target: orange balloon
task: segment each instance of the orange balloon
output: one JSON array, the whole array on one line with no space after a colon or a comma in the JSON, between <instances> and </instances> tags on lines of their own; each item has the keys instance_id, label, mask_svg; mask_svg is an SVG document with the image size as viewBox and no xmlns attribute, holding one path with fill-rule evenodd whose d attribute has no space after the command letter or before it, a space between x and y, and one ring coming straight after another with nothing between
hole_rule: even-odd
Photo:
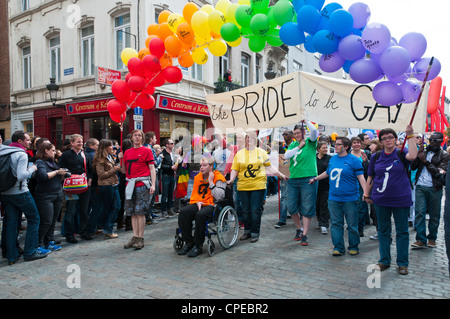
<instances>
[{"instance_id":1,"label":"orange balloon","mask_svg":"<svg viewBox=\"0 0 450 319\"><path fill-rule=\"evenodd\" d=\"M193 14L199 10L198 6L194 3L192 2L188 2L183 9L183 17L190 25Z\"/></svg>"},{"instance_id":2,"label":"orange balloon","mask_svg":"<svg viewBox=\"0 0 450 319\"><path fill-rule=\"evenodd\" d=\"M145 45L148 49L150 41L155 38L159 38L158 37L157 35L152 35L148 37L145 42Z\"/></svg>"},{"instance_id":3,"label":"orange balloon","mask_svg":"<svg viewBox=\"0 0 450 319\"><path fill-rule=\"evenodd\" d=\"M155 23L156 24L152 24L148 26L147 31L147 32L149 36L153 35L157 35L158 29L159 29L159 25Z\"/></svg>"},{"instance_id":4,"label":"orange balloon","mask_svg":"<svg viewBox=\"0 0 450 319\"><path fill-rule=\"evenodd\" d=\"M163 22L165 23L160 24L158 31L158 36L161 40L165 41L165 40L168 36L173 35L173 32L171 31L169 26L167 22Z\"/></svg>"},{"instance_id":5,"label":"orange balloon","mask_svg":"<svg viewBox=\"0 0 450 319\"><path fill-rule=\"evenodd\" d=\"M182 51L179 57L178 58L178 62L180 65L181 66L187 68L191 67L194 63L191 53L188 51Z\"/></svg>"},{"instance_id":6,"label":"orange balloon","mask_svg":"<svg viewBox=\"0 0 450 319\"><path fill-rule=\"evenodd\" d=\"M145 56L150 54L150 50L146 47L144 48L142 48L138 53L139 60L140 59L142 60Z\"/></svg>"},{"instance_id":7,"label":"orange balloon","mask_svg":"<svg viewBox=\"0 0 450 319\"><path fill-rule=\"evenodd\" d=\"M163 53L165 54L160 58L161 69L167 68L166 67L174 65L173 64L173 60L171 55L167 53Z\"/></svg>"},{"instance_id":8,"label":"orange balloon","mask_svg":"<svg viewBox=\"0 0 450 319\"><path fill-rule=\"evenodd\" d=\"M190 45L195 39L195 34L190 24L186 23L182 23L178 26L177 30L177 34L180 41L186 44Z\"/></svg>"},{"instance_id":9,"label":"orange balloon","mask_svg":"<svg viewBox=\"0 0 450 319\"><path fill-rule=\"evenodd\" d=\"M180 40L174 35L170 35L172 36L168 36L165 40L164 43L166 50L172 57L176 57L180 54L181 50L182 49Z\"/></svg>"},{"instance_id":10,"label":"orange balloon","mask_svg":"<svg viewBox=\"0 0 450 319\"><path fill-rule=\"evenodd\" d=\"M212 31L210 33L212 38L217 40L222 38L221 35L217 34Z\"/></svg>"},{"instance_id":11,"label":"orange balloon","mask_svg":"<svg viewBox=\"0 0 450 319\"><path fill-rule=\"evenodd\" d=\"M167 22L167 20L169 16L172 12L168 11L169 10L165 10L161 12L158 17L158 23L161 24L165 22Z\"/></svg>"}]
</instances>

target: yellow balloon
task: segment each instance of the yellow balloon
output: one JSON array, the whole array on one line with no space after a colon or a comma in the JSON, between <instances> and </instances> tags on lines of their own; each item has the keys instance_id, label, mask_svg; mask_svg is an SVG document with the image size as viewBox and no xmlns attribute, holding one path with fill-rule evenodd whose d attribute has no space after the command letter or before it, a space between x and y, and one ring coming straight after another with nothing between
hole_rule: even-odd
<instances>
[{"instance_id":1,"label":"yellow balloon","mask_svg":"<svg viewBox=\"0 0 450 319\"><path fill-rule=\"evenodd\" d=\"M139 56L138 52L134 49L130 48L125 48L121 53L121 59L123 63L127 66L129 60L134 57L139 57Z\"/></svg>"},{"instance_id":2,"label":"yellow balloon","mask_svg":"<svg viewBox=\"0 0 450 319\"><path fill-rule=\"evenodd\" d=\"M231 47L236 47L240 45L242 43L243 37L241 36L238 40L231 42L227 42L227 44Z\"/></svg>"},{"instance_id":3,"label":"yellow balloon","mask_svg":"<svg viewBox=\"0 0 450 319\"><path fill-rule=\"evenodd\" d=\"M246 5L251 6L251 1L249 0L238 0L238 4L241 5Z\"/></svg>"},{"instance_id":4,"label":"yellow balloon","mask_svg":"<svg viewBox=\"0 0 450 319\"><path fill-rule=\"evenodd\" d=\"M209 5L206 5L202 6L201 11L206 12L208 14L212 12L213 10L214 12L214 8L213 6L208 4Z\"/></svg>"},{"instance_id":5,"label":"yellow balloon","mask_svg":"<svg viewBox=\"0 0 450 319\"><path fill-rule=\"evenodd\" d=\"M192 58L195 63L199 65L201 65L205 64L208 60L208 55L205 49L204 49L200 47L196 47L192 52Z\"/></svg>"},{"instance_id":6,"label":"yellow balloon","mask_svg":"<svg viewBox=\"0 0 450 319\"><path fill-rule=\"evenodd\" d=\"M239 6L239 4L232 3L228 8L227 8L225 16L226 18L226 22L228 23L232 23L236 25L238 25L237 20L236 22L235 15L236 11Z\"/></svg>"},{"instance_id":7,"label":"yellow balloon","mask_svg":"<svg viewBox=\"0 0 450 319\"><path fill-rule=\"evenodd\" d=\"M219 0L216 5L215 8L216 10L221 11L225 16L228 7L232 4L231 3L229 0Z\"/></svg>"},{"instance_id":8,"label":"yellow balloon","mask_svg":"<svg viewBox=\"0 0 450 319\"><path fill-rule=\"evenodd\" d=\"M214 10L209 14L208 19L209 26L211 30L212 31L217 34L220 34L221 27L225 24L226 21L225 16L222 12L218 10Z\"/></svg>"},{"instance_id":9,"label":"yellow balloon","mask_svg":"<svg viewBox=\"0 0 450 319\"><path fill-rule=\"evenodd\" d=\"M228 49L226 43L225 43L221 40L214 40L216 41L212 41L209 45L208 48L211 54L218 57L225 55Z\"/></svg>"},{"instance_id":10,"label":"yellow balloon","mask_svg":"<svg viewBox=\"0 0 450 319\"><path fill-rule=\"evenodd\" d=\"M177 13L172 13L168 16L167 21L167 22L171 31L175 33L176 33L178 26L182 23L186 22L186 21L183 16Z\"/></svg>"},{"instance_id":11,"label":"yellow balloon","mask_svg":"<svg viewBox=\"0 0 450 319\"><path fill-rule=\"evenodd\" d=\"M205 45L207 45L207 43L211 42L212 38L211 39L211 35L206 36L208 37L198 37L196 38L196 42L197 46L201 47Z\"/></svg>"},{"instance_id":12,"label":"yellow balloon","mask_svg":"<svg viewBox=\"0 0 450 319\"><path fill-rule=\"evenodd\" d=\"M195 35L198 37L206 37L210 35L210 29L208 21L208 14L204 11L201 11L201 10L194 13L191 20L191 26L194 31Z\"/></svg>"}]
</instances>

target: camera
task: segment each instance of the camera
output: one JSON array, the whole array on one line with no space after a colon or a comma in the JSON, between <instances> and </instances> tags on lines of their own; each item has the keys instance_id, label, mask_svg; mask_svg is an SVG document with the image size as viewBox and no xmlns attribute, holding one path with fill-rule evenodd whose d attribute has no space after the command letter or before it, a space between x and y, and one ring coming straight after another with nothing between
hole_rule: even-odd
<instances>
[{"instance_id":1,"label":"camera","mask_svg":"<svg viewBox=\"0 0 450 319\"><path fill-rule=\"evenodd\" d=\"M70 171L66 168L61 168L61 169L66 171L66 174L65 172L64 178L68 178L72 176L71 175Z\"/></svg>"}]
</instances>

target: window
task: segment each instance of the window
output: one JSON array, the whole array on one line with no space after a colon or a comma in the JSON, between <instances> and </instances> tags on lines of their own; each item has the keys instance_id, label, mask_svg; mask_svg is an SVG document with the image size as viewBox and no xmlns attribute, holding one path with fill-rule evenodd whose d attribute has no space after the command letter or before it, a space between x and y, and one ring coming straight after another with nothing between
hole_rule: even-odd
<instances>
[{"instance_id":1,"label":"window","mask_svg":"<svg viewBox=\"0 0 450 319\"><path fill-rule=\"evenodd\" d=\"M58 36L53 38L52 37L49 41L50 51L50 77L56 79L56 83L60 81L60 69L61 71L60 62L60 54L61 50L60 45L60 37Z\"/></svg>"},{"instance_id":2,"label":"window","mask_svg":"<svg viewBox=\"0 0 450 319\"><path fill-rule=\"evenodd\" d=\"M220 71L220 76L222 79L225 73L226 73L229 68L230 70L230 64L229 59L230 53L228 49L226 53L226 54L220 57L220 68L219 73Z\"/></svg>"},{"instance_id":3,"label":"window","mask_svg":"<svg viewBox=\"0 0 450 319\"><path fill-rule=\"evenodd\" d=\"M21 10L22 12L28 10L29 8L29 0L21 0Z\"/></svg>"},{"instance_id":4,"label":"window","mask_svg":"<svg viewBox=\"0 0 450 319\"><path fill-rule=\"evenodd\" d=\"M61 118L54 118L52 119L51 120L51 131L52 141L54 141L54 143L57 149L61 149L63 145L63 119Z\"/></svg>"},{"instance_id":5,"label":"window","mask_svg":"<svg viewBox=\"0 0 450 319\"><path fill-rule=\"evenodd\" d=\"M82 53L82 68L83 76L92 76L95 72L94 46L94 25L83 28L81 31Z\"/></svg>"},{"instance_id":6,"label":"window","mask_svg":"<svg viewBox=\"0 0 450 319\"><path fill-rule=\"evenodd\" d=\"M249 85L249 72L250 58L248 55L242 54L241 57L241 85L245 87Z\"/></svg>"},{"instance_id":7,"label":"window","mask_svg":"<svg viewBox=\"0 0 450 319\"><path fill-rule=\"evenodd\" d=\"M126 48L131 46L130 27L130 13L123 15L115 18L115 36L116 58L116 65L117 69L121 69L126 68L122 61L121 56L122 51Z\"/></svg>"},{"instance_id":8,"label":"window","mask_svg":"<svg viewBox=\"0 0 450 319\"><path fill-rule=\"evenodd\" d=\"M32 47L28 46L22 49L22 57L23 77L23 89L27 89L31 88L31 48Z\"/></svg>"},{"instance_id":9,"label":"window","mask_svg":"<svg viewBox=\"0 0 450 319\"><path fill-rule=\"evenodd\" d=\"M255 69L255 77L256 75L255 81L256 83L260 83L261 81L261 60L262 60L261 56L257 55L256 54Z\"/></svg>"},{"instance_id":10,"label":"window","mask_svg":"<svg viewBox=\"0 0 450 319\"><path fill-rule=\"evenodd\" d=\"M191 74L192 78L199 81L203 81L203 65L194 64L191 68Z\"/></svg>"},{"instance_id":11,"label":"window","mask_svg":"<svg viewBox=\"0 0 450 319\"><path fill-rule=\"evenodd\" d=\"M296 61L294 61L293 64L293 72L297 72L302 70L303 68L302 64Z\"/></svg>"}]
</instances>

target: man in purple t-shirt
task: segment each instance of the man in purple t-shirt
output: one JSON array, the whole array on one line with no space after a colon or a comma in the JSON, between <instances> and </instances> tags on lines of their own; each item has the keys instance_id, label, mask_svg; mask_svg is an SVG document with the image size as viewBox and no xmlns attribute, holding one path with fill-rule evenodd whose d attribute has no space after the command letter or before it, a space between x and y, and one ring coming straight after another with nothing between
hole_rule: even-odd
<instances>
[{"instance_id":1,"label":"man in purple t-shirt","mask_svg":"<svg viewBox=\"0 0 450 319\"><path fill-rule=\"evenodd\" d=\"M398 151L396 147L397 135L395 131L391 129L384 129L380 131L379 138L384 147L380 154L376 154L372 156L369 166L367 183L364 194L364 198L369 204L374 203L378 220L378 230L380 258L378 264L381 271L389 268L391 261L390 255L391 235L391 216L394 216L396 235L398 273L404 275L408 275L409 255L409 241L408 218L410 208L412 204L411 191L411 186L407 171L409 165L417 156L418 151L413 133L413 128L409 125L406 129L409 152L405 151Z\"/></svg>"}]
</instances>

